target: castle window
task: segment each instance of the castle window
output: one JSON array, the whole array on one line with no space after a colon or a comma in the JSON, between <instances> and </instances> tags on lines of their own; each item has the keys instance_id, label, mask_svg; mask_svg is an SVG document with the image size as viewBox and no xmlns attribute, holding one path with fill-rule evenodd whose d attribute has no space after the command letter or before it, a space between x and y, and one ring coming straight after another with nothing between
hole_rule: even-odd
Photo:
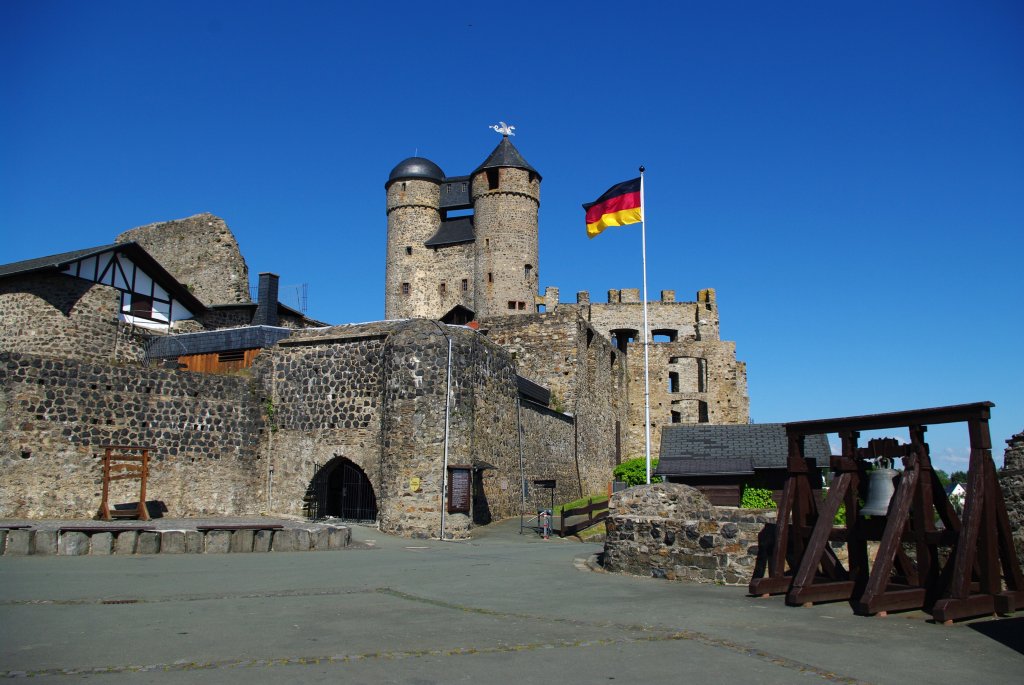
<instances>
[{"instance_id":1,"label":"castle window","mask_svg":"<svg viewBox=\"0 0 1024 685\"><path fill-rule=\"evenodd\" d=\"M450 193L452 188L452 184L448 183L450 184L446 184L446 193Z\"/></svg>"},{"instance_id":2,"label":"castle window","mask_svg":"<svg viewBox=\"0 0 1024 685\"><path fill-rule=\"evenodd\" d=\"M707 392L707 361L703 358L697 358L697 388L698 392Z\"/></svg>"},{"instance_id":3,"label":"castle window","mask_svg":"<svg viewBox=\"0 0 1024 685\"><path fill-rule=\"evenodd\" d=\"M493 283L493 274L492 272L488 272L487 279L488 283Z\"/></svg>"},{"instance_id":4,"label":"castle window","mask_svg":"<svg viewBox=\"0 0 1024 685\"><path fill-rule=\"evenodd\" d=\"M439 294L442 296L446 295L446 283L443 282L439 284Z\"/></svg>"},{"instance_id":5,"label":"castle window","mask_svg":"<svg viewBox=\"0 0 1024 685\"><path fill-rule=\"evenodd\" d=\"M508 301L508 309L514 311L516 308L516 302L514 301Z\"/></svg>"},{"instance_id":6,"label":"castle window","mask_svg":"<svg viewBox=\"0 0 1024 685\"><path fill-rule=\"evenodd\" d=\"M525 302L518 302L517 304L518 310L522 311L525 310Z\"/></svg>"},{"instance_id":7,"label":"castle window","mask_svg":"<svg viewBox=\"0 0 1024 685\"><path fill-rule=\"evenodd\" d=\"M401 294L405 296L409 295L411 291L410 283L404 281L401 285Z\"/></svg>"},{"instance_id":8,"label":"castle window","mask_svg":"<svg viewBox=\"0 0 1024 685\"><path fill-rule=\"evenodd\" d=\"M634 342L639 338L639 331L635 329L614 329L610 331L612 338L612 344L623 352L627 352L627 343Z\"/></svg>"},{"instance_id":9,"label":"castle window","mask_svg":"<svg viewBox=\"0 0 1024 685\"><path fill-rule=\"evenodd\" d=\"M671 423L676 424L681 423L681 412L675 411L671 411Z\"/></svg>"},{"instance_id":10,"label":"castle window","mask_svg":"<svg viewBox=\"0 0 1024 685\"><path fill-rule=\"evenodd\" d=\"M406 182L403 181L401 184L401 190L404 191L406 190Z\"/></svg>"},{"instance_id":11,"label":"castle window","mask_svg":"<svg viewBox=\"0 0 1024 685\"><path fill-rule=\"evenodd\" d=\"M485 238L485 247L489 247L489 238Z\"/></svg>"},{"instance_id":12,"label":"castle window","mask_svg":"<svg viewBox=\"0 0 1024 685\"><path fill-rule=\"evenodd\" d=\"M678 331L675 329L657 329L652 331L652 338L653 342L676 342L678 338Z\"/></svg>"},{"instance_id":13,"label":"castle window","mask_svg":"<svg viewBox=\"0 0 1024 685\"><path fill-rule=\"evenodd\" d=\"M699 401L698 404L698 423L709 423L708 408L707 402Z\"/></svg>"},{"instance_id":14,"label":"castle window","mask_svg":"<svg viewBox=\"0 0 1024 685\"><path fill-rule=\"evenodd\" d=\"M678 372L669 372L669 393L676 393L680 392L680 380Z\"/></svg>"},{"instance_id":15,"label":"castle window","mask_svg":"<svg viewBox=\"0 0 1024 685\"><path fill-rule=\"evenodd\" d=\"M467 185L466 183L462 183L461 186L461 192L465 193L466 191L467 193Z\"/></svg>"},{"instance_id":16,"label":"castle window","mask_svg":"<svg viewBox=\"0 0 1024 685\"><path fill-rule=\"evenodd\" d=\"M524 276L528 281L531 277L532 272L533 268L531 264L526 264L524 267Z\"/></svg>"},{"instance_id":17,"label":"castle window","mask_svg":"<svg viewBox=\"0 0 1024 685\"><path fill-rule=\"evenodd\" d=\"M467 292L468 290L468 279L462 279L461 282L461 288L463 292Z\"/></svg>"},{"instance_id":18,"label":"castle window","mask_svg":"<svg viewBox=\"0 0 1024 685\"><path fill-rule=\"evenodd\" d=\"M498 169L487 169L486 173L488 184L488 190L494 190L499 188L499 174Z\"/></svg>"},{"instance_id":19,"label":"castle window","mask_svg":"<svg viewBox=\"0 0 1024 685\"><path fill-rule=\"evenodd\" d=\"M412 255L412 248L411 246L407 246L406 245L405 250L406 255Z\"/></svg>"}]
</instances>

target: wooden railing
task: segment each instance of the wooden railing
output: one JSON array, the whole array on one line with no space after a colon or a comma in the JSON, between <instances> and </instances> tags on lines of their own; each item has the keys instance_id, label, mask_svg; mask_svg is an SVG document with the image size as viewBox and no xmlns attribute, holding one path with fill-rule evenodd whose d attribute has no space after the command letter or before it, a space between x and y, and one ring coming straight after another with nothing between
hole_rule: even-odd
<instances>
[{"instance_id":1,"label":"wooden railing","mask_svg":"<svg viewBox=\"0 0 1024 685\"><path fill-rule=\"evenodd\" d=\"M589 498L587 504L573 509L563 509L561 513L561 524L559 532L560 537L571 535L604 521L608 515L608 500L601 500L595 503L593 498ZM585 515L586 519L576 524L566 525L568 518Z\"/></svg>"}]
</instances>

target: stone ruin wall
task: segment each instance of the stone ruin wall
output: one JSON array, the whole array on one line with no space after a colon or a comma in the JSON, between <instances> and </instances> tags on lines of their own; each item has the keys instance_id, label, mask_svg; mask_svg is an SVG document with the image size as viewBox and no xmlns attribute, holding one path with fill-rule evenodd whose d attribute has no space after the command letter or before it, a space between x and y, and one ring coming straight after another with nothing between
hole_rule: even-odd
<instances>
[{"instance_id":1,"label":"stone ruin wall","mask_svg":"<svg viewBox=\"0 0 1024 685\"><path fill-rule=\"evenodd\" d=\"M0 461L3 475L0 481L0 517L29 518L93 518L101 502L103 445L151 446L151 470L146 499L166 502L169 516L237 515L254 514L264 508L263 469L257 447L263 426L258 401L248 378L126 367L67 360L55 360L27 354L0 352ZM113 492L112 502L130 502L139 492L130 480Z\"/></svg>"},{"instance_id":2,"label":"stone ruin wall","mask_svg":"<svg viewBox=\"0 0 1024 685\"><path fill-rule=\"evenodd\" d=\"M145 357L143 331L119 321L120 293L115 288L60 274L32 274L22 277L6 279L0 284L0 350L101 363L140 363Z\"/></svg>"},{"instance_id":3,"label":"stone ruin wall","mask_svg":"<svg viewBox=\"0 0 1024 685\"><path fill-rule=\"evenodd\" d=\"M1006 506L1018 559L1024 569L1024 431L1011 437L1007 442L1007 447L1004 454L1004 464L998 475Z\"/></svg>"},{"instance_id":4,"label":"stone ruin wall","mask_svg":"<svg viewBox=\"0 0 1024 685\"><path fill-rule=\"evenodd\" d=\"M697 489L681 484L662 483L630 488L614 495L610 500L606 539L602 563L607 571L679 581L733 585L747 585L752 577L759 551L758 536L766 524L775 522L776 512L772 510L750 510L713 506Z\"/></svg>"},{"instance_id":5,"label":"stone ruin wall","mask_svg":"<svg viewBox=\"0 0 1024 685\"><path fill-rule=\"evenodd\" d=\"M183 219L155 223L128 230L117 236L116 243L137 242L176 279L187 286L193 295L206 305L228 303L250 303L248 267L242 255L237 241L224 220L209 213L202 213Z\"/></svg>"},{"instance_id":6,"label":"stone ruin wall","mask_svg":"<svg viewBox=\"0 0 1024 685\"><path fill-rule=\"evenodd\" d=\"M679 423L742 424L750 423L745 362L736 361L735 344L731 342L689 340L675 343L657 343L652 345L649 352L651 420L651 452L655 457L660 451L661 427L672 424L672 412L679 412ZM639 344L630 344L626 356L635 362L629 365L629 382L635 398L630 407L628 438L623 442L624 458L644 455L644 407L642 394L644 385L643 350ZM678 375L678 390L673 393L670 383L670 372Z\"/></svg>"}]
</instances>

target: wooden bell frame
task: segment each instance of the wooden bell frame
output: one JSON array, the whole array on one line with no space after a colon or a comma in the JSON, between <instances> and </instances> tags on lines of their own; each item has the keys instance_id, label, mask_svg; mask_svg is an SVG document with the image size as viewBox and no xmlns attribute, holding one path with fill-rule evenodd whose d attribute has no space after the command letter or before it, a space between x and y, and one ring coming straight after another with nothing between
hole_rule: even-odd
<instances>
[{"instance_id":1,"label":"wooden bell frame","mask_svg":"<svg viewBox=\"0 0 1024 685\"><path fill-rule=\"evenodd\" d=\"M993 402L977 403L882 414L790 423L785 425L789 445L788 474L779 507L775 536L765 566L759 565L748 588L753 595L786 594L786 604L799 606L822 601L848 600L857 614L870 615L899 610L924 609L941 622L994 613L1009 613L1024 606L1024 581L1012 541L1012 533L992 457L988 422ZM967 422L971 448L966 497L962 517L957 514L932 467L925 435L928 425ZM869 463L880 457L903 460L903 471L885 516L863 516L858 502L865 492ZM834 477L826 499L822 502L812 489L809 474L813 471L803 453L806 435L839 433L843 453L830 459ZM858 447L860 431L899 428L909 428L910 442L904 445L893 439L871 440L866 447ZM829 542L846 542L849 567L842 565ZM842 503L846 503L846 527L834 525L834 518ZM867 541L880 542L873 564L868 562Z\"/></svg>"}]
</instances>

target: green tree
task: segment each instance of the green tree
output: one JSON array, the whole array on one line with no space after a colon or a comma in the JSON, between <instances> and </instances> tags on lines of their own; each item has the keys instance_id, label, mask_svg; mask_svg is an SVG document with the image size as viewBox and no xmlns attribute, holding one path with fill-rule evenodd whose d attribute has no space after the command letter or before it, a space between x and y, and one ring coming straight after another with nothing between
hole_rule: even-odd
<instances>
[{"instance_id":1,"label":"green tree","mask_svg":"<svg viewBox=\"0 0 1024 685\"><path fill-rule=\"evenodd\" d=\"M951 481L950 476L944 470L938 469L934 469L935 474L937 475L941 483L944 487L949 485Z\"/></svg>"},{"instance_id":2,"label":"green tree","mask_svg":"<svg viewBox=\"0 0 1024 685\"><path fill-rule=\"evenodd\" d=\"M950 479L951 483L958 483L966 485L967 481L967 474L965 471L961 471L957 470L950 474Z\"/></svg>"},{"instance_id":3,"label":"green tree","mask_svg":"<svg viewBox=\"0 0 1024 685\"><path fill-rule=\"evenodd\" d=\"M646 460L643 456L627 460L615 467L613 474L616 479L624 482L629 486L641 485L646 483ZM651 463L651 468L652 474L656 470L658 463L658 459L652 458ZM661 477L652 475L651 479L652 483L663 482Z\"/></svg>"}]
</instances>

